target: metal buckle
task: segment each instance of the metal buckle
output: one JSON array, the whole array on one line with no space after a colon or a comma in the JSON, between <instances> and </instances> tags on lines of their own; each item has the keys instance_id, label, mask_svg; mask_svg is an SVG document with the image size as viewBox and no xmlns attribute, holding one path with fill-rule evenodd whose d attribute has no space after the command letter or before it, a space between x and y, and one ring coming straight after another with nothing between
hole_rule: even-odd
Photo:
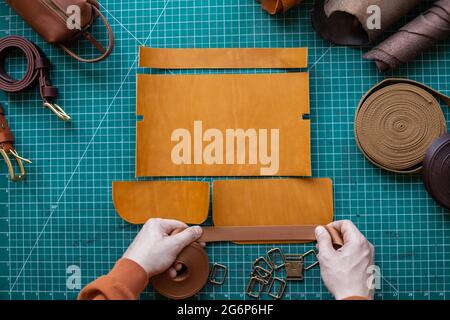
<instances>
[{"instance_id":1,"label":"metal buckle","mask_svg":"<svg viewBox=\"0 0 450 320\"><path fill-rule=\"evenodd\" d=\"M267 252L267 255L269 263L272 265L273 270L278 270L283 267L285 266L285 257L281 249L279 248L273 248ZM277 264L277 257L278 255L281 259L281 263L279 264Z\"/></svg>"},{"instance_id":2,"label":"metal buckle","mask_svg":"<svg viewBox=\"0 0 450 320\"><path fill-rule=\"evenodd\" d=\"M306 266L304 267L304 271L307 271L313 268L319 264L319 261L317 259L317 255L316 251L312 249L303 254L303 258L305 261L305 257L312 254L316 257L316 261L308 266Z\"/></svg>"},{"instance_id":3,"label":"metal buckle","mask_svg":"<svg viewBox=\"0 0 450 320\"><path fill-rule=\"evenodd\" d=\"M285 258L286 280L291 280L300 281L304 279L304 260L303 255L299 254L288 254L284 256L286 257Z\"/></svg>"},{"instance_id":4,"label":"metal buckle","mask_svg":"<svg viewBox=\"0 0 450 320\"><path fill-rule=\"evenodd\" d=\"M218 263L214 263L214 264L211 270L209 278L209 282L216 285L223 285L227 276L228 270L228 268L224 265ZM223 275L218 281L216 278L219 269L223 270Z\"/></svg>"},{"instance_id":5,"label":"metal buckle","mask_svg":"<svg viewBox=\"0 0 450 320\"><path fill-rule=\"evenodd\" d=\"M48 102L44 102L43 105L48 108L62 120L65 121L70 121L71 119L71 117L65 112L63 108L56 104L52 104Z\"/></svg>"},{"instance_id":6,"label":"metal buckle","mask_svg":"<svg viewBox=\"0 0 450 320\"><path fill-rule=\"evenodd\" d=\"M280 278L276 277L274 277L271 282L268 288L268 295L273 298L277 300L281 299L283 297L286 287L286 281ZM276 293L272 293L272 290L274 286L275 282L276 282L280 283L280 287L278 289Z\"/></svg>"},{"instance_id":7,"label":"metal buckle","mask_svg":"<svg viewBox=\"0 0 450 320\"><path fill-rule=\"evenodd\" d=\"M249 281L248 286L247 284L246 294L251 297L258 299L261 297L261 294L265 285L266 285L265 281L257 277L253 276L252 276ZM254 291L254 289L257 284L259 284L259 289L258 291Z\"/></svg>"},{"instance_id":8,"label":"metal buckle","mask_svg":"<svg viewBox=\"0 0 450 320\"><path fill-rule=\"evenodd\" d=\"M273 268L271 264L263 257L259 257L254 261L253 266L253 270L252 274L257 276L265 280L266 278L271 277L273 272ZM259 264L264 263L267 267L266 269Z\"/></svg>"},{"instance_id":9,"label":"metal buckle","mask_svg":"<svg viewBox=\"0 0 450 320\"><path fill-rule=\"evenodd\" d=\"M4 149L0 148L0 152L4 159L6 163L11 180L15 182L21 181L21 180L25 179L26 175L25 169L23 163L23 161L30 163L31 163L31 161L27 159L21 157L14 149L10 149L9 152L15 158L18 165L20 171L20 175L16 175L15 172L13 165L10 158L8 154Z\"/></svg>"}]
</instances>

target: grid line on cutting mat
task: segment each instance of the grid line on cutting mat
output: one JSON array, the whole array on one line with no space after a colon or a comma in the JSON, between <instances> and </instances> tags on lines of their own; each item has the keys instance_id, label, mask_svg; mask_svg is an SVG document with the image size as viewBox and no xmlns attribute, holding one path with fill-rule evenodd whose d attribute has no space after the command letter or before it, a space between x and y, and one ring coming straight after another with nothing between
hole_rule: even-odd
<instances>
[{"instance_id":1,"label":"grid line on cutting mat","mask_svg":"<svg viewBox=\"0 0 450 320\"><path fill-rule=\"evenodd\" d=\"M116 215L111 200L111 181L134 180L135 164L135 76L137 72L158 72L136 68L137 49L140 44L158 47L308 47L311 95L312 145L313 173L315 177L332 177L334 182L336 219L351 218L376 247L376 260L383 274L382 287L376 298L393 299L448 299L450 294L449 255L450 234L448 213L436 206L426 193L419 176L398 176L376 169L360 155L353 137L353 120L355 108L364 92L383 78L375 69L372 63L362 60L360 51L330 45L319 38L311 28L308 15L313 3L309 0L284 16L270 17L252 0L146 0L130 1L109 0L100 2L117 37L116 49L107 61L97 64L80 64L68 57L60 50L45 43L1 2L0 7L0 35L16 34L24 36L41 46L53 63L52 80L60 90L59 102L75 120L69 124L63 123L42 107L38 94L33 89L19 94L0 94L20 152L33 160L27 181L17 184L7 181L4 165L0 163L0 299L73 299L79 291L66 288L67 266L80 266L83 285L108 271L136 234L138 227L128 225ZM223 286L207 285L195 299L247 299L244 293L252 261L273 247L269 245L239 245L222 243L209 245L207 249L211 261L227 265L231 272ZM418 59L392 74L423 82L450 95L450 43L441 43ZM303 283L289 283L285 299L331 299L321 282L319 269L309 271ZM283 250L290 253L302 253L313 245L281 245ZM9 71L19 77L22 70L20 57L9 60ZM142 298L158 299L149 286ZM78 48L82 53L93 53L94 49L80 44ZM198 177L190 180L211 181L215 179ZM444 107L445 116L450 120L450 111ZM193 71L197 73L224 72L220 71ZM169 71L174 74L188 71Z\"/></svg>"}]
</instances>

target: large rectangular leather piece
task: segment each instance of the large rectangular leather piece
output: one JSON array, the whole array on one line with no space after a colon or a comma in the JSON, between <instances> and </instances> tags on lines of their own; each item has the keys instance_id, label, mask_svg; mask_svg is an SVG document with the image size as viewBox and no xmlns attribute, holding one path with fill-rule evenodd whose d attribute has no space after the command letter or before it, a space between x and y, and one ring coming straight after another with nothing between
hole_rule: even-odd
<instances>
[{"instance_id":1,"label":"large rectangular leather piece","mask_svg":"<svg viewBox=\"0 0 450 320\"><path fill-rule=\"evenodd\" d=\"M136 166L136 176L143 176L307 176L311 176L310 120L303 117L310 113L309 98L309 81L307 73L287 73L283 74L234 74L200 75L138 75L137 84L137 114L144 118L137 123ZM227 135L231 131L230 144Z\"/></svg>"},{"instance_id":2,"label":"large rectangular leather piece","mask_svg":"<svg viewBox=\"0 0 450 320\"><path fill-rule=\"evenodd\" d=\"M125 220L130 223L137 224L142 224L151 218L157 218L174 219L193 224L201 224L207 219L209 208L209 183L205 182L185 181L134 181L132 182L113 182L112 190L113 202L117 213Z\"/></svg>"},{"instance_id":3,"label":"large rectangular leather piece","mask_svg":"<svg viewBox=\"0 0 450 320\"><path fill-rule=\"evenodd\" d=\"M139 58L139 66L164 69L223 69L246 68L306 68L308 55L307 48L158 48L140 47Z\"/></svg>"},{"instance_id":4,"label":"large rectangular leather piece","mask_svg":"<svg viewBox=\"0 0 450 320\"><path fill-rule=\"evenodd\" d=\"M304 225L325 225L333 221L333 192L331 179L323 178L309 178L305 179L258 179L226 180L214 181L213 186L213 221L215 226L245 226Z\"/></svg>"}]
</instances>

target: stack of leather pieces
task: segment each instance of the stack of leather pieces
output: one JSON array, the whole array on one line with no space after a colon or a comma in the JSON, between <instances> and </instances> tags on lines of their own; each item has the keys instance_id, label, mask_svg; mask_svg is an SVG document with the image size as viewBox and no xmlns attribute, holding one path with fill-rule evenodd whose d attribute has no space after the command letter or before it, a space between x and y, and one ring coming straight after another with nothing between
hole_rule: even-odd
<instances>
[{"instance_id":1,"label":"stack of leather pieces","mask_svg":"<svg viewBox=\"0 0 450 320\"><path fill-rule=\"evenodd\" d=\"M428 192L437 203L448 210L450 210L450 134L447 134L435 140L426 153L423 165L423 178L425 186Z\"/></svg>"}]
</instances>

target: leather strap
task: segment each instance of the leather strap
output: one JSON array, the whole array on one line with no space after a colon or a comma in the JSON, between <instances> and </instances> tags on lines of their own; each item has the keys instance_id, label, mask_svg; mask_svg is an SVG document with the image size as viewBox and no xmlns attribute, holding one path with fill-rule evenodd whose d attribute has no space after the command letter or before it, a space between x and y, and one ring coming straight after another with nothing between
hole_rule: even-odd
<instances>
[{"instance_id":1,"label":"leather strap","mask_svg":"<svg viewBox=\"0 0 450 320\"><path fill-rule=\"evenodd\" d=\"M218 242L223 241L246 242L250 242L261 241L268 242L301 241L316 241L315 230L317 226L311 225L306 225L302 226L243 226L221 227L202 227L203 233L198 242ZM343 245L343 241L341 235L333 228L328 226L326 227L330 234L333 244L338 247Z\"/></svg>"},{"instance_id":2,"label":"leather strap","mask_svg":"<svg viewBox=\"0 0 450 320\"><path fill-rule=\"evenodd\" d=\"M288 11L289 9L298 5L303 1L301 0L258 0L261 4L262 8L271 14L275 14L279 12L283 12L284 13Z\"/></svg>"},{"instance_id":3,"label":"leather strap","mask_svg":"<svg viewBox=\"0 0 450 320\"><path fill-rule=\"evenodd\" d=\"M70 120L70 117L57 105L50 102L58 97L58 89L51 84L49 72L51 67L50 63L38 46L24 38L19 36L8 36L0 39L0 89L4 91L13 93L23 91L38 82L40 92L44 105L49 108L59 117L63 120ZM21 80L17 80L11 77L5 70L5 61L8 54L15 49L22 51L27 61L27 69L24 76Z\"/></svg>"},{"instance_id":4,"label":"leather strap","mask_svg":"<svg viewBox=\"0 0 450 320\"><path fill-rule=\"evenodd\" d=\"M1 105L0 106L0 148L4 150L7 154L8 153L12 150L13 150L14 140L14 136L11 131L9 127L8 123L5 117L4 111Z\"/></svg>"},{"instance_id":5,"label":"leather strap","mask_svg":"<svg viewBox=\"0 0 450 320\"><path fill-rule=\"evenodd\" d=\"M171 278L167 271L151 278L150 281L156 291L166 297L175 300L188 298L199 292L207 282L209 274L209 265L208 256L205 250L197 243L194 243L184 249L176 259L175 264L181 264L183 268L176 278Z\"/></svg>"},{"instance_id":6,"label":"leather strap","mask_svg":"<svg viewBox=\"0 0 450 320\"><path fill-rule=\"evenodd\" d=\"M140 47L139 54L139 67L145 67L167 69L216 69L253 68L306 68L307 64L308 52L307 48L209 48L205 49L201 48L156 48Z\"/></svg>"},{"instance_id":7,"label":"leather strap","mask_svg":"<svg viewBox=\"0 0 450 320\"><path fill-rule=\"evenodd\" d=\"M79 56L79 55L75 53L64 44L59 44L60 47L68 54L72 57L81 62L90 63L100 62L108 57L111 53L114 47L114 41L115 43L114 35L112 29L105 16L101 12L98 7L97 1L89 0L87 2L91 3L93 11L95 11L95 16L99 16L103 22L107 30L108 38L108 46L105 50L100 43L91 34L86 31L82 32L83 36L95 46L102 54L96 58L90 59L83 58Z\"/></svg>"},{"instance_id":8,"label":"leather strap","mask_svg":"<svg viewBox=\"0 0 450 320\"><path fill-rule=\"evenodd\" d=\"M446 134L435 141L426 152L423 167L423 180L426 188L429 193L437 203L448 210L450 210L450 134Z\"/></svg>"},{"instance_id":9,"label":"leather strap","mask_svg":"<svg viewBox=\"0 0 450 320\"><path fill-rule=\"evenodd\" d=\"M450 105L450 98L421 83L405 79L387 79L373 87L362 99L358 107L355 118L355 138L360 149L367 159L379 167L392 172L401 173L415 173L421 170L425 153L434 140L441 136L447 131L445 118L436 97Z\"/></svg>"}]
</instances>

